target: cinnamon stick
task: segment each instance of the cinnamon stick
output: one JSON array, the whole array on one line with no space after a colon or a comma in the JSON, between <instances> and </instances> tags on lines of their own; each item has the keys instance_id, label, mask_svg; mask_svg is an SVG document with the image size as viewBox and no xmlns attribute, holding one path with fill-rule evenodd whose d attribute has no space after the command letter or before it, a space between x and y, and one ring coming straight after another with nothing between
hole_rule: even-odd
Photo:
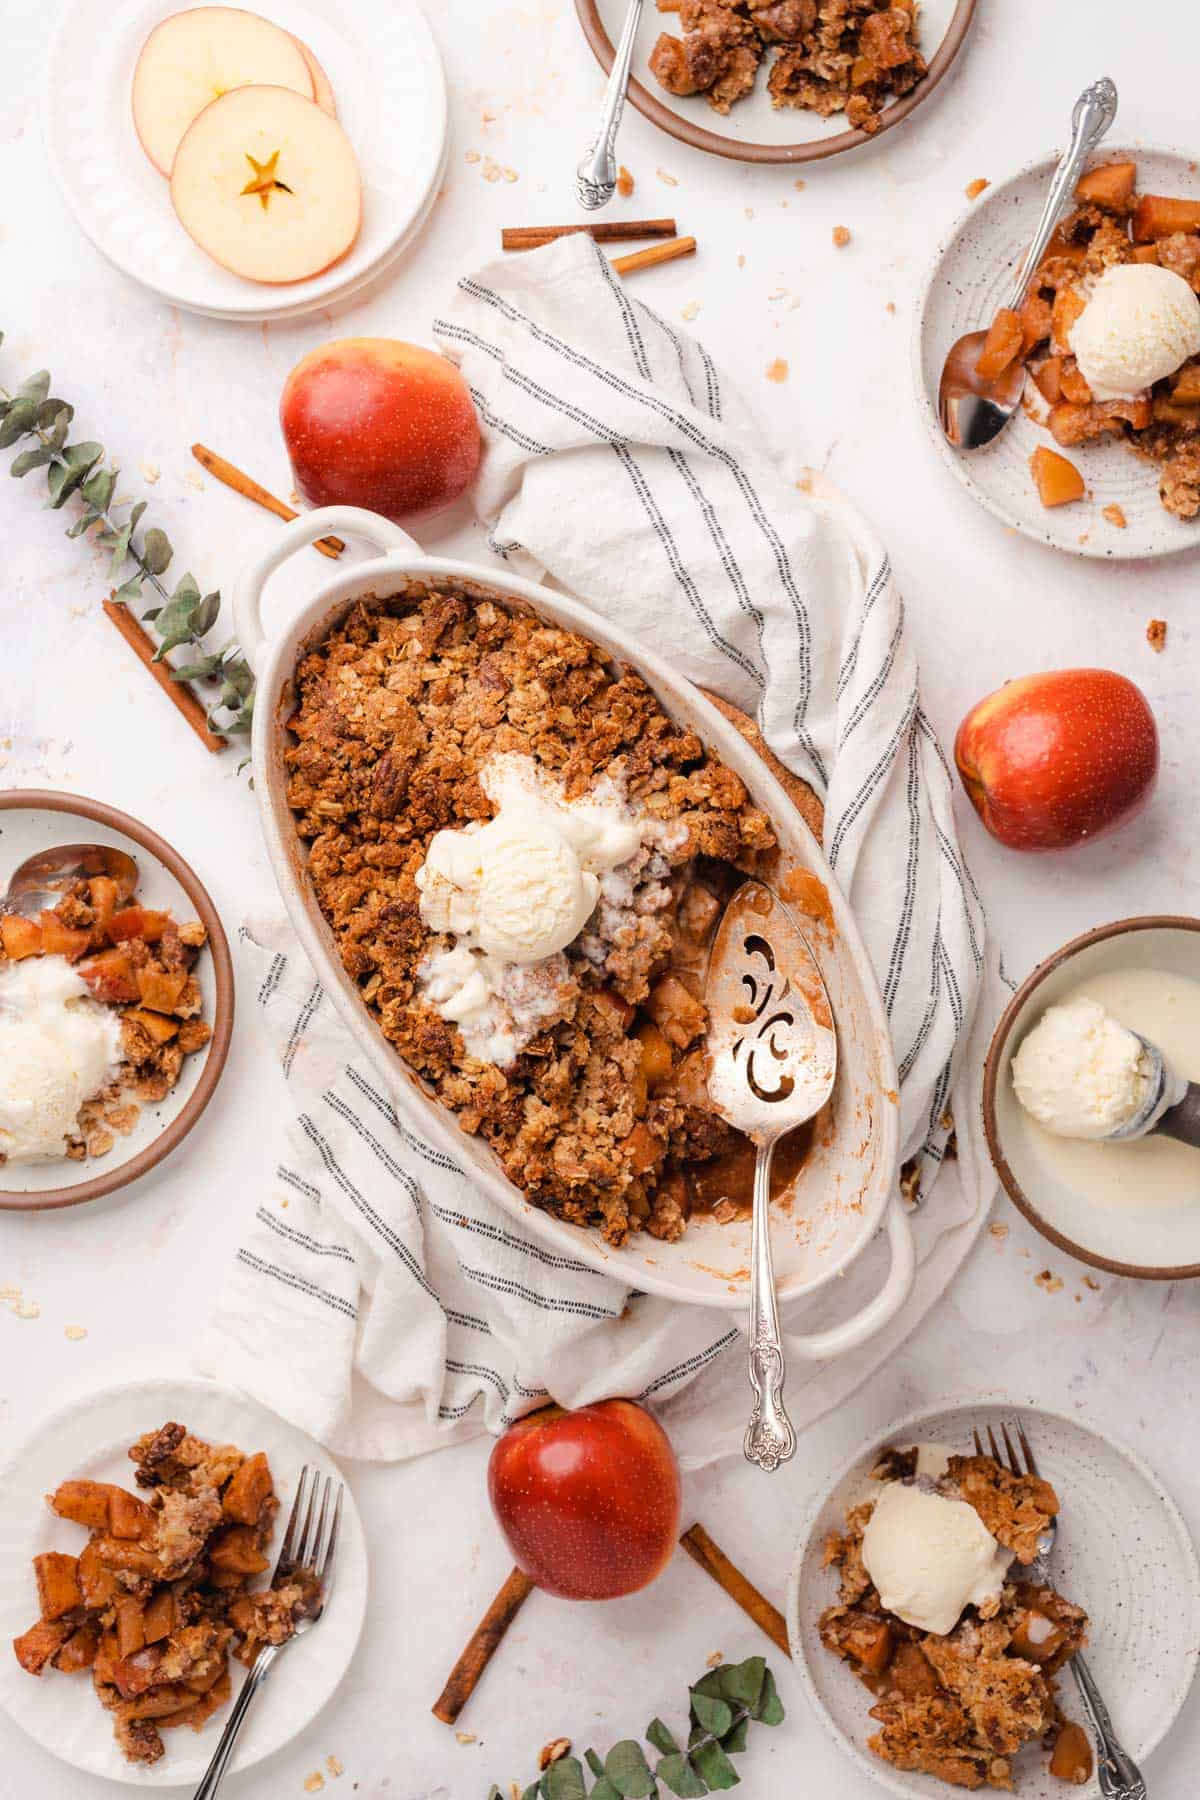
<instances>
[{"instance_id":1,"label":"cinnamon stick","mask_svg":"<svg viewBox=\"0 0 1200 1800\"><path fill-rule=\"evenodd\" d=\"M534 1585L520 1569L514 1568L488 1609L453 1668L439 1697L432 1707L433 1715L446 1724L455 1723L497 1648Z\"/></svg>"},{"instance_id":2,"label":"cinnamon stick","mask_svg":"<svg viewBox=\"0 0 1200 1800\"><path fill-rule=\"evenodd\" d=\"M612 264L617 273L624 275L694 254L697 248L697 241L693 236L675 237L669 241L652 245L640 251L613 259Z\"/></svg>"},{"instance_id":3,"label":"cinnamon stick","mask_svg":"<svg viewBox=\"0 0 1200 1800\"><path fill-rule=\"evenodd\" d=\"M633 221L612 220L599 222L507 228L502 229L502 248L506 251L521 251L535 248L568 235L586 233L598 242L635 241L646 238L673 238L677 231L676 221L672 218Z\"/></svg>"},{"instance_id":4,"label":"cinnamon stick","mask_svg":"<svg viewBox=\"0 0 1200 1800\"><path fill-rule=\"evenodd\" d=\"M202 444L196 443L191 446L193 457L215 477L233 490L285 521L291 521L299 516L297 512L231 463ZM314 547L326 556L336 558L345 547L344 541L334 536L314 540Z\"/></svg>"},{"instance_id":5,"label":"cinnamon stick","mask_svg":"<svg viewBox=\"0 0 1200 1800\"><path fill-rule=\"evenodd\" d=\"M141 662L209 751L216 753L228 748L228 740L212 731L208 726L205 710L187 685L173 678L166 662L155 661L156 645L123 602L105 600L103 610Z\"/></svg>"},{"instance_id":6,"label":"cinnamon stick","mask_svg":"<svg viewBox=\"0 0 1200 1800\"><path fill-rule=\"evenodd\" d=\"M682 1535L680 1542L691 1557L783 1652L790 1656L791 1652L785 1620L778 1610L732 1563L699 1523L695 1523Z\"/></svg>"}]
</instances>

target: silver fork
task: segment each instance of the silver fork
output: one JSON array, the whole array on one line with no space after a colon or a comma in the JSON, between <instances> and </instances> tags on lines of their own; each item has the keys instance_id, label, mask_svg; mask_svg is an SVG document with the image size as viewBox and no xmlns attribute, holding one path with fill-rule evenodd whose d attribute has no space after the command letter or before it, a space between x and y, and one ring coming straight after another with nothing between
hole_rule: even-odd
<instances>
[{"instance_id":1,"label":"silver fork","mask_svg":"<svg viewBox=\"0 0 1200 1800\"><path fill-rule=\"evenodd\" d=\"M1122 1747L1115 1733L1110 1716L1082 1653L1077 1651L1069 1664L1096 1739L1098 1755L1097 1774L1101 1792L1106 1800L1148 1800L1146 1783L1138 1768ZM1001 1433L1007 1453L1007 1463L1002 1455L993 1430L989 1427L987 1432L992 1458L1018 1476L1029 1475L1040 1479L1040 1472L1023 1428L1016 1421L1013 1428L1024 1455L1023 1469L1006 1424L1001 1424ZM1056 1514L1038 1539L1035 1559L1029 1567L1035 1580L1049 1584L1049 1567L1057 1536L1058 1522ZM977 1429L973 1434L977 1454L986 1455Z\"/></svg>"},{"instance_id":2,"label":"silver fork","mask_svg":"<svg viewBox=\"0 0 1200 1800\"><path fill-rule=\"evenodd\" d=\"M306 1464L301 1472L283 1543L271 1582L272 1588L296 1575L306 1574L316 1578L315 1594L296 1617L294 1635L281 1645L263 1644L255 1656L194 1800L212 1800L219 1788L250 1705L282 1651L313 1627L321 1618L330 1593L345 1486L328 1475L323 1479ZM336 1496L329 1518L330 1502L336 1484Z\"/></svg>"}]
</instances>

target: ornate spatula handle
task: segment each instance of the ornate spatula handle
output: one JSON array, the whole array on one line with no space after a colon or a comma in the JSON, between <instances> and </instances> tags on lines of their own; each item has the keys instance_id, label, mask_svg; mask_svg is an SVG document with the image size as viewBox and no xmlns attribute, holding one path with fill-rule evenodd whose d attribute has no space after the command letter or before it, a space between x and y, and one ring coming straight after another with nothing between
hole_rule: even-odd
<instances>
[{"instance_id":1,"label":"ornate spatula handle","mask_svg":"<svg viewBox=\"0 0 1200 1800\"><path fill-rule=\"evenodd\" d=\"M743 1445L746 1460L771 1473L795 1454L796 1435L782 1402L786 1371L775 1294L769 1226L770 1171L774 1145L773 1139L758 1149L755 1171L751 1258L749 1373L755 1398Z\"/></svg>"}]
</instances>

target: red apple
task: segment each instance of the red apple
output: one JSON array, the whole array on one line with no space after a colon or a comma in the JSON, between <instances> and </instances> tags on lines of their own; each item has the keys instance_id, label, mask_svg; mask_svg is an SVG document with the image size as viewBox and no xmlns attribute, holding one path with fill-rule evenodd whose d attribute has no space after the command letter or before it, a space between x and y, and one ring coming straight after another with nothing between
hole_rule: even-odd
<instances>
[{"instance_id":1,"label":"red apple","mask_svg":"<svg viewBox=\"0 0 1200 1800\"><path fill-rule=\"evenodd\" d=\"M977 704L960 724L955 743L955 760L968 796L989 832L1008 847L1025 851L1063 849L1099 837L1127 821L1147 802L1160 762L1155 720L1143 693L1127 678L1102 668L1049 671L1013 680Z\"/></svg>"},{"instance_id":2,"label":"red apple","mask_svg":"<svg viewBox=\"0 0 1200 1800\"><path fill-rule=\"evenodd\" d=\"M607 1599L635 1592L657 1578L672 1555L679 1531L681 1493L679 1471L669 1439L655 1418L631 1400L611 1399L569 1411L553 1405L517 1422L495 1443L489 1463L488 1488L493 1509L517 1564L539 1588L561 1597L579 1600Z\"/></svg>"},{"instance_id":3,"label":"red apple","mask_svg":"<svg viewBox=\"0 0 1200 1800\"><path fill-rule=\"evenodd\" d=\"M281 399L281 424L297 488L312 505L350 504L373 510L401 524L454 502L474 480L481 452L479 425L468 387L455 365L433 351L392 339L351 338L329 342L303 357L288 376Z\"/></svg>"}]
</instances>

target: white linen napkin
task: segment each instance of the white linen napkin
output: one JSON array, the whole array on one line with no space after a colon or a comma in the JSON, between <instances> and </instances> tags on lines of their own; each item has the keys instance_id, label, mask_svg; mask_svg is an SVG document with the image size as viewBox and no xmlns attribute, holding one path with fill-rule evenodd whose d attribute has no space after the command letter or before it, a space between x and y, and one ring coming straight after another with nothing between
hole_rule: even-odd
<instances>
[{"instance_id":1,"label":"white linen napkin","mask_svg":"<svg viewBox=\"0 0 1200 1800\"><path fill-rule=\"evenodd\" d=\"M771 748L825 800L825 852L854 909L879 978L900 1068L903 1153L920 1161L919 1282L906 1308L882 1338L833 1366L790 1372L789 1409L799 1428L845 1396L922 1316L969 1247L994 1184L976 1129L978 1055L964 1057L985 973L983 909L955 839L949 770L919 703L916 663L888 558L865 523L824 480L770 445L702 347L627 293L583 235L495 263L466 279L436 334L469 381L487 441L476 501L494 550L521 573L548 579L616 618L692 678L753 715ZM714 1364L734 1365L738 1330L729 1317L638 1295L541 1246L398 1117L282 923L252 925L242 945L265 1025L295 1097L299 1118L279 1167L278 1191L261 1203L199 1353L204 1370L238 1382L342 1454L398 1459L504 1423L552 1397L571 1406L612 1392L664 1402ZM744 1371L724 1367L678 1415L685 1459L700 1462L738 1447L745 1416ZM859 1305L881 1280L878 1246L803 1321L806 1330ZM954 1112L960 1129L958 1168L935 1183Z\"/></svg>"}]
</instances>

